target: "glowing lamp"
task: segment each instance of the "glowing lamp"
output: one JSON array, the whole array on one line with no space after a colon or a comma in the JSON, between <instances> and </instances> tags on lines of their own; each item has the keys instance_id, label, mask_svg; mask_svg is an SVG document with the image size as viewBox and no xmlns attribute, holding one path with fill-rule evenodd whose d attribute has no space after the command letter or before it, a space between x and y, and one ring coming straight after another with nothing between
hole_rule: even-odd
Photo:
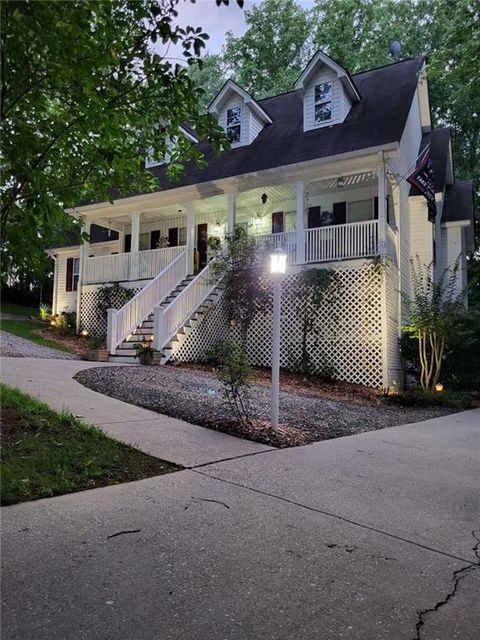
<instances>
[{"instance_id":1,"label":"glowing lamp","mask_svg":"<svg viewBox=\"0 0 480 640\"><path fill-rule=\"evenodd\" d=\"M56 322L55 324L55 320L51 319L53 320L50 320L50 324L51 326L55 326Z\"/></svg>"},{"instance_id":2,"label":"glowing lamp","mask_svg":"<svg viewBox=\"0 0 480 640\"><path fill-rule=\"evenodd\" d=\"M270 255L270 273L273 275L284 275L286 272L287 254L280 248L276 248Z\"/></svg>"},{"instance_id":3,"label":"glowing lamp","mask_svg":"<svg viewBox=\"0 0 480 640\"><path fill-rule=\"evenodd\" d=\"M88 337L89 335L89 333L87 329L84 329L81 331L81 335L84 337Z\"/></svg>"},{"instance_id":4,"label":"glowing lamp","mask_svg":"<svg viewBox=\"0 0 480 640\"><path fill-rule=\"evenodd\" d=\"M438 392L442 392L444 388L444 385L441 383L436 383L435 387L435 391Z\"/></svg>"}]
</instances>

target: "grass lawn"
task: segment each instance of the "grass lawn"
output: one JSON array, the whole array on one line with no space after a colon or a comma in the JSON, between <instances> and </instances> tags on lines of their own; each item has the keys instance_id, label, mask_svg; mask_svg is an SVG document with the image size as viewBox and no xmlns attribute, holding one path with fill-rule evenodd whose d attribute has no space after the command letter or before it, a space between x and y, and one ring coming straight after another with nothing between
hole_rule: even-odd
<instances>
[{"instance_id":1,"label":"grass lawn","mask_svg":"<svg viewBox=\"0 0 480 640\"><path fill-rule=\"evenodd\" d=\"M32 315L38 315L39 309L11 303L3 303L1 306L1 311L5 313L24 316L28 317Z\"/></svg>"},{"instance_id":2,"label":"grass lawn","mask_svg":"<svg viewBox=\"0 0 480 640\"><path fill-rule=\"evenodd\" d=\"M73 352L67 347L58 341L48 339L35 332L45 328L45 325L38 322L26 319L22 320L2 319L0 322L0 328L5 331L26 339L40 345L67 352Z\"/></svg>"},{"instance_id":3,"label":"grass lawn","mask_svg":"<svg viewBox=\"0 0 480 640\"><path fill-rule=\"evenodd\" d=\"M109 438L98 429L83 423L69 414L59 414L32 397L4 385L0 385L2 405L2 417L1 438L2 442L1 493L1 505L10 505L20 502L151 477L179 470L178 466L149 456L127 445Z\"/></svg>"}]
</instances>

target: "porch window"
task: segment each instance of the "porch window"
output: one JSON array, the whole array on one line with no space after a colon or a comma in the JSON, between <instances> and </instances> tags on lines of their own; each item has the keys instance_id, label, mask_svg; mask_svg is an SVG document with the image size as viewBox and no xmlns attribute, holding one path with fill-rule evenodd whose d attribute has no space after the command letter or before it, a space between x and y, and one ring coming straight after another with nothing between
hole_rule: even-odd
<instances>
[{"instance_id":1,"label":"porch window","mask_svg":"<svg viewBox=\"0 0 480 640\"><path fill-rule=\"evenodd\" d=\"M69 292L73 291L77 291L78 287L79 273L80 265L80 261L79 256L75 258L68 258L66 266L66 291Z\"/></svg>"},{"instance_id":2,"label":"porch window","mask_svg":"<svg viewBox=\"0 0 480 640\"><path fill-rule=\"evenodd\" d=\"M231 143L240 142L241 132L241 107L235 107L227 110L227 135Z\"/></svg>"},{"instance_id":3,"label":"porch window","mask_svg":"<svg viewBox=\"0 0 480 640\"><path fill-rule=\"evenodd\" d=\"M373 199L364 200L353 202L348 202L347 218L347 222L350 223L360 222L374 219L374 214Z\"/></svg>"},{"instance_id":4,"label":"porch window","mask_svg":"<svg viewBox=\"0 0 480 640\"><path fill-rule=\"evenodd\" d=\"M318 124L332 120L332 82L328 81L326 82L322 82L314 86L314 105L315 123Z\"/></svg>"}]
</instances>

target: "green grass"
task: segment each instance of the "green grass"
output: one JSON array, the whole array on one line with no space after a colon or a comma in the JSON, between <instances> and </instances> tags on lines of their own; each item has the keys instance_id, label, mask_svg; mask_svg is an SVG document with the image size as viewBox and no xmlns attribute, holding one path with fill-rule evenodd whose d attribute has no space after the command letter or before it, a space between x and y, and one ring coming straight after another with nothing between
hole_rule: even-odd
<instances>
[{"instance_id":1,"label":"green grass","mask_svg":"<svg viewBox=\"0 0 480 640\"><path fill-rule=\"evenodd\" d=\"M71 353L73 353L68 347L57 341L48 339L34 332L46 328L46 325L35 321L27 320L18 320L2 319L0 322L0 328L3 330L40 345Z\"/></svg>"},{"instance_id":2,"label":"green grass","mask_svg":"<svg viewBox=\"0 0 480 640\"><path fill-rule=\"evenodd\" d=\"M39 310L38 308L27 307L22 305L19 305L11 303L3 303L1 306L1 311L4 313L19 315L27 317L34 315L34 316L38 316Z\"/></svg>"},{"instance_id":3,"label":"green grass","mask_svg":"<svg viewBox=\"0 0 480 640\"><path fill-rule=\"evenodd\" d=\"M149 456L127 445L109 438L98 429L83 423L70 414L59 414L32 397L4 385L0 385L2 405L2 431L1 504L6 505L145 478L175 471L181 467Z\"/></svg>"}]
</instances>

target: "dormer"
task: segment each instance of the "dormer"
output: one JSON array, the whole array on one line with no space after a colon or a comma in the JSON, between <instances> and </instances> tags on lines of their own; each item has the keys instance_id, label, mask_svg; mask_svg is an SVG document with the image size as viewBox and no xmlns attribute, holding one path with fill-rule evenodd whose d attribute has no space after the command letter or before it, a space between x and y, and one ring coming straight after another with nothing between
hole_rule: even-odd
<instances>
[{"instance_id":1,"label":"dormer","mask_svg":"<svg viewBox=\"0 0 480 640\"><path fill-rule=\"evenodd\" d=\"M265 125L273 123L271 118L259 104L244 90L232 80L228 80L213 100L209 107L209 112L216 116L220 125L226 132L230 140L232 148L248 145L256 138Z\"/></svg>"},{"instance_id":2,"label":"dormer","mask_svg":"<svg viewBox=\"0 0 480 640\"><path fill-rule=\"evenodd\" d=\"M160 159L154 157L152 148L148 150L145 157L145 168L150 168L161 165L166 164L170 161L171 151L178 143L181 135L193 144L197 144L199 141L194 132L186 125L179 125L179 134L175 136L168 136L166 140L166 151L164 157Z\"/></svg>"},{"instance_id":3,"label":"dormer","mask_svg":"<svg viewBox=\"0 0 480 640\"><path fill-rule=\"evenodd\" d=\"M353 104L360 101L360 96L348 72L339 65L323 52L319 51L312 58L295 84L294 88L303 90L304 131L306 131L341 123L345 120Z\"/></svg>"}]
</instances>

